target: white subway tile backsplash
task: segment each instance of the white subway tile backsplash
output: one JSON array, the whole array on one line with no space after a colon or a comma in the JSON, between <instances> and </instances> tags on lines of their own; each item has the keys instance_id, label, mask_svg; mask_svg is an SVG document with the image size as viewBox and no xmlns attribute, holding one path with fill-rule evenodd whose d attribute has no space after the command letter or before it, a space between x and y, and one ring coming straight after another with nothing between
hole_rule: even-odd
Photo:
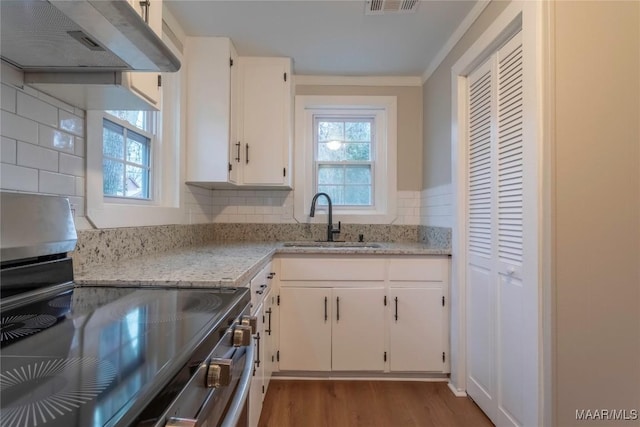
<instances>
[{"instance_id":1,"label":"white subway tile backsplash","mask_svg":"<svg viewBox=\"0 0 640 427\"><path fill-rule=\"evenodd\" d=\"M82 177L76 177L75 180L75 195L79 197L84 197L85 195L85 179Z\"/></svg>"},{"instance_id":2,"label":"white subway tile backsplash","mask_svg":"<svg viewBox=\"0 0 640 427\"><path fill-rule=\"evenodd\" d=\"M2 137L1 141L0 162L5 163L15 164L17 159L16 160L17 145L15 140L3 137Z\"/></svg>"},{"instance_id":3,"label":"white subway tile backsplash","mask_svg":"<svg viewBox=\"0 0 640 427\"><path fill-rule=\"evenodd\" d=\"M83 157L85 157L86 147L86 142L84 138L76 137L74 139L74 151L76 155Z\"/></svg>"},{"instance_id":4,"label":"white subway tile backsplash","mask_svg":"<svg viewBox=\"0 0 640 427\"><path fill-rule=\"evenodd\" d=\"M74 107L62 101L52 97L44 93L40 92L38 92L37 97L41 100L56 107L67 111L71 113L73 113L75 109Z\"/></svg>"},{"instance_id":5,"label":"white subway tile backsplash","mask_svg":"<svg viewBox=\"0 0 640 427\"><path fill-rule=\"evenodd\" d=\"M43 146L73 153L75 152L74 145L74 137L51 127L43 125L39 125L39 144Z\"/></svg>"},{"instance_id":6,"label":"white subway tile backsplash","mask_svg":"<svg viewBox=\"0 0 640 427\"><path fill-rule=\"evenodd\" d=\"M9 138L36 144L38 143L38 123L28 119L3 110L1 113L1 122L2 124L1 131L2 136Z\"/></svg>"},{"instance_id":7,"label":"white subway tile backsplash","mask_svg":"<svg viewBox=\"0 0 640 427\"><path fill-rule=\"evenodd\" d=\"M18 142L17 147L17 165L29 167L42 170L57 172L59 167L58 156L58 152L41 147L36 145L23 142Z\"/></svg>"},{"instance_id":8,"label":"white subway tile backsplash","mask_svg":"<svg viewBox=\"0 0 640 427\"><path fill-rule=\"evenodd\" d=\"M59 172L66 174L83 177L85 174L85 163L83 158L76 156L60 153Z\"/></svg>"},{"instance_id":9,"label":"white subway tile backsplash","mask_svg":"<svg viewBox=\"0 0 640 427\"><path fill-rule=\"evenodd\" d=\"M0 185L2 189L19 191L36 192L38 191L38 170L9 164L3 164L0 165Z\"/></svg>"},{"instance_id":10,"label":"white subway tile backsplash","mask_svg":"<svg viewBox=\"0 0 640 427\"><path fill-rule=\"evenodd\" d=\"M74 176L44 171L39 171L39 181L38 192L45 193L56 194L73 196L76 192L75 176Z\"/></svg>"},{"instance_id":11,"label":"white subway tile backsplash","mask_svg":"<svg viewBox=\"0 0 640 427\"><path fill-rule=\"evenodd\" d=\"M8 111L12 113L16 113L16 93L17 93L16 89L8 85L2 84L0 88L1 108L3 110Z\"/></svg>"},{"instance_id":12,"label":"white subway tile backsplash","mask_svg":"<svg viewBox=\"0 0 640 427\"><path fill-rule=\"evenodd\" d=\"M60 110L59 119L59 128L81 137L84 137L84 119L75 115L69 113L63 110Z\"/></svg>"},{"instance_id":13,"label":"white subway tile backsplash","mask_svg":"<svg viewBox=\"0 0 640 427\"><path fill-rule=\"evenodd\" d=\"M17 114L23 117L45 124L56 127L58 123L58 108L35 97L18 91L17 98Z\"/></svg>"}]
</instances>

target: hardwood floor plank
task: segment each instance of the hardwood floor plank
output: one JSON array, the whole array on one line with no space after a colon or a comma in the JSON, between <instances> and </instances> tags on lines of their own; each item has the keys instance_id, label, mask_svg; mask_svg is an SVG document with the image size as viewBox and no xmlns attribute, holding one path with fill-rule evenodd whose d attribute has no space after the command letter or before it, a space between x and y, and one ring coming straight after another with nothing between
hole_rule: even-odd
<instances>
[{"instance_id":1,"label":"hardwood floor plank","mask_svg":"<svg viewBox=\"0 0 640 427\"><path fill-rule=\"evenodd\" d=\"M260 420L259 427L347 427L355 426L382 427L487 427L494 425L470 399L454 397L444 382L363 381L301 380L273 380L266 395Z\"/></svg>"}]
</instances>

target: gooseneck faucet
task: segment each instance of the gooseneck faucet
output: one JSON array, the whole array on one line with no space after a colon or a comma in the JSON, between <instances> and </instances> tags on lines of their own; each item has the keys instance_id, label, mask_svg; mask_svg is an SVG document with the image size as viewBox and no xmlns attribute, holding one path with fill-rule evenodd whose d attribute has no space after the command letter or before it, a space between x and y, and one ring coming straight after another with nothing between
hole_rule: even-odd
<instances>
[{"instance_id":1,"label":"gooseneck faucet","mask_svg":"<svg viewBox=\"0 0 640 427\"><path fill-rule=\"evenodd\" d=\"M310 217L314 217L315 213L316 202L319 196L323 196L327 199L328 203L328 214L327 237L327 241L332 243L334 234L340 233L341 227L341 223L338 224L338 229L333 229L332 206L332 202L330 196L326 193L320 192L315 194L312 200L310 212Z\"/></svg>"}]
</instances>

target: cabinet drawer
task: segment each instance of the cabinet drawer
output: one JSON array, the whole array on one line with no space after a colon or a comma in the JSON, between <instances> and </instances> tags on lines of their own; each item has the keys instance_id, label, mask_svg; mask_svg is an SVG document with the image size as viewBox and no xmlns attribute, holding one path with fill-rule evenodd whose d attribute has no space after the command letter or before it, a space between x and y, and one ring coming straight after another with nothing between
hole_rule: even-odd
<instances>
[{"instance_id":1,"label":"cabinet drawer","mask_svg":"<svg viewBox=\"0 0 640 427\"><path fill-rule=\"evenodd\" d=\"M447 258L395 258L390 260L389 265L389 280L394 281L432 281L443 282L447 280L448 274L448 267L449 263Z\"/></svg>"},{"instance_id":2,"label":"cabinet drawer","mask_svg":"<svg viewBox=\"0 0 640 427\"><path fill-rule=\"evenodd\" d=\"M300 258L285 258L281 260L281 281L303 281L307 280L320 281L383 281L385 276L385 263L383 258L376 259L366 258L321 258L302 257Z\"/></svg>"}]
</instances>

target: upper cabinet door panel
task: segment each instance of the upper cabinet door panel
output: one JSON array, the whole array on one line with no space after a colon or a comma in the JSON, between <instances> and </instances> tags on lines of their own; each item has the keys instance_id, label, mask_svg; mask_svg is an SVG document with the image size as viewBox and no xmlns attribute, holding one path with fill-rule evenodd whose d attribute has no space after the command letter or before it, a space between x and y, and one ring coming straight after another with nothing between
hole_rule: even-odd
<instances>
[{"instance_id":1,"label":"upper cabinet door panel","mask_svg":"<svg viewBox=\"0 0 640 427\"><path fill-rule=\"evenodd\" d=\"M286 183L286 171L290 140L290 113L291 95L290 72L291 64L288 58L241 58L241 115L241 139L244 158L243 171L243 183L250 185L282 185Z\"/></svg>"}]
</instances>

